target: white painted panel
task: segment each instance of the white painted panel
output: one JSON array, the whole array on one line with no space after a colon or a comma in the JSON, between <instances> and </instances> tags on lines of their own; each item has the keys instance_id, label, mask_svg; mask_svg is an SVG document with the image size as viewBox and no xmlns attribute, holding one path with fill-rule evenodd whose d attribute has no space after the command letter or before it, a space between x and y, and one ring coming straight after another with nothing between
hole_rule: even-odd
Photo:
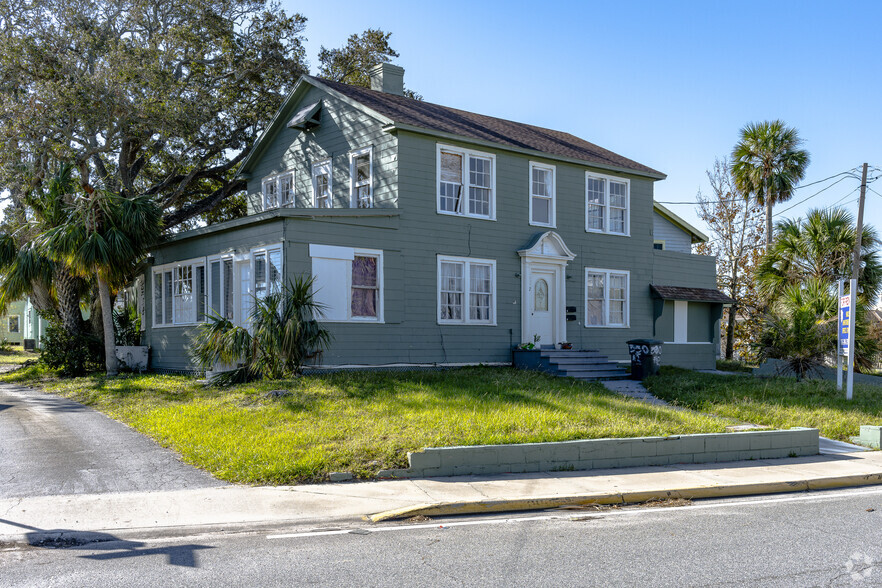
<instances>
[{"instance_id":1,"label":"white painted panel","mask_svg":"<svg viewBox=\"0 0 882 588\"><path fill-rule=\"evenodd\" d=\"M314 258L318 257L330 259L345 260L353 261L354 257L354 248L327 245L309 244L309 255Z\"/></svg>"},{"instance_id":2,"label":"white painted panel","mask_svg":"<svg viewBox=\"0 0 882 588\"><path fill-rule=\"evenodd\" d=\"M679 343L686 343L688 335L688 301L674 301L674 342Z\"/></svg>"},{"instance_id":3,"label":"white painted panel","mask_svg":"<svg viewBox=\"0 0 882 588\"><path fill-rule=\"evenodd\" d=\"M349 282L348 275L350 264L346 259L330 259L322 257L312 257L312 275L314 279L313 287L314 299L325 306L322 319L327 320L347 320L349 316Z\"/></svg>"}]
</instances>

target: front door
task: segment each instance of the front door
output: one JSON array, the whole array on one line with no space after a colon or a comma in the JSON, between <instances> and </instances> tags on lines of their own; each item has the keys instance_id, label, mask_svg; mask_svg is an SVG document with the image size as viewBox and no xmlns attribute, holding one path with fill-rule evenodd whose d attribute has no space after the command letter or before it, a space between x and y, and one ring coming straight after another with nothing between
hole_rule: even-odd
<instances>
[{"instance_id":1,"label":"front door","mask_svg":"<svg viewBox=\"0 0 882 588\"><path fill-rule=\"evenodd\" d=\"M528 314L529 326L528 332L530 336L528 342L537 341L538 346L554 346L556 342L555 337L556 311L556 275L554 270L534 268L530 273L530 289L528 293L529 315Z\"/></svg>"}]
</instances>

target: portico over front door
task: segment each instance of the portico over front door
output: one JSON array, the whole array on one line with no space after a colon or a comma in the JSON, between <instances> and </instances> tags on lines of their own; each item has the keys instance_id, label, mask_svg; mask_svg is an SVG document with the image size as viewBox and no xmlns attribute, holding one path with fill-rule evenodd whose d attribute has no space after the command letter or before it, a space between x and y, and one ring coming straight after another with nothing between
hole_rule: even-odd
<instances>
[{"instance_id":1,"label":"portico over front door","mask_svg":"<svg viewBox=\"0 0 882 588\"><path fill-rule=\"evenodd\" d=\"M557 343L566 340L566 266L575 256L566 246L560 236L552 230L534 236L525 248L518 251L522 261L521 279L522 283L522 321L521 342L528 343L535 342L541 347L553 347Z\"/></svg>"}]
</instances>

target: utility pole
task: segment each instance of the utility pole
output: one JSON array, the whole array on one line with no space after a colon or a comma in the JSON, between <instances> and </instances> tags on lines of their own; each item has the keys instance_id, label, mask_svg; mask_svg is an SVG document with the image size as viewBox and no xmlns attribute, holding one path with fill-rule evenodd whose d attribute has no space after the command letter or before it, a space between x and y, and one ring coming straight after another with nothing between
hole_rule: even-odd
<instances>
[{"instance_id":1,"label":"utility pole","mask_svg":"<svg viewBox=\"0 0 882 588\"><path fill-rule=\"evenodd\" d=\"M855 346L855 337L857 314L857 286L859 275L862 243L863 215L867 180L868 164L864 162L862 170L858 213L856 231L856 240L853 253L852 276L850 286L850 293L851 297L848 342L847 390L846 395L847 399L851 401L853 394L853 381Z\"/></svg>"}]
</instances>

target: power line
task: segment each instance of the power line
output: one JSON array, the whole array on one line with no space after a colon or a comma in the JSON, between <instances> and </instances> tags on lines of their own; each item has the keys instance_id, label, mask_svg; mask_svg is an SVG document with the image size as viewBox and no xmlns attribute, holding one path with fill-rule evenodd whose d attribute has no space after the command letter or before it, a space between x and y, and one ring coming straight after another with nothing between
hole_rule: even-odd
<instances>
[{"instance_id":1,"label":"power line","mask_svg":"<svg viewBox=\"0 0 882 588\"><path fill-rule=\"evenodd\" d=\"M823 179L795 187L794 190L797 190L828 181L839 176L847 176L855 179L859 179L856 175L849 175L857 169L856 167L849 170L843 171ZM655 201L661 204L680 205L694 205L699 204L695 201L657 201ZM742 201L744 198L731 198L733 199L714 200L714 202L725 203ZM844 177L830 185L832 186L845 179L847 179ZM872 179L879 179L882 175Z\"/></svg>"},{"instance_id":2,"label":"power line","mask_svg":"<svg viewBox=\"0 0 882 588\"><path fill-rule=\"evenodd\" d=\"M791 209L804 203L810 199L814 197L831 188L840 182L845 180L848 176L843 177L815 193L792 205L785 209L779 211L773 214L773 217L784 213Z\"/></svg>"}]
</instances>

